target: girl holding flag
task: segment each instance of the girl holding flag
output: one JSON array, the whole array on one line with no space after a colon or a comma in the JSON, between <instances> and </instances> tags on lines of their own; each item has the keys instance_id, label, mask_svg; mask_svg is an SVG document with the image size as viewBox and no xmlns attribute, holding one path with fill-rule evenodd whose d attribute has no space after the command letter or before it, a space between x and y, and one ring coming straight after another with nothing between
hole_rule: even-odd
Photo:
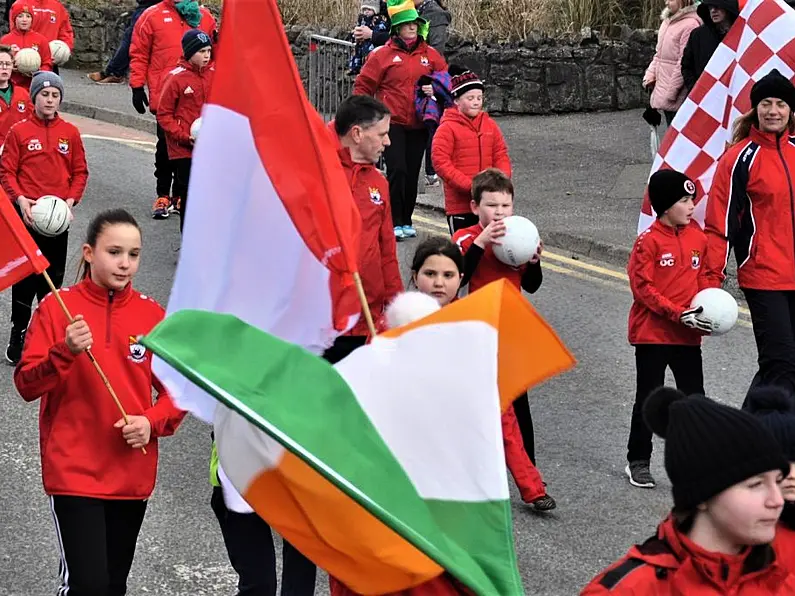
<instances>
[{"instance_id":1,"label":"girl holding flag","mask_svg":"<svg viewBox=\"0 0 795 596\"><path fill-rule=\"evenodd\" d=\"M34 313L22 356L13 376L18 392L27 402L41 399L39 420L42 479L52 512L60 551L60 593L72 596L125 595L127 579L133 559L138 535L155 482L158 456L157 438L173 434L184 416L173 404L170 397L151 370L152 355L135 339L151 330L165 316L161 305L131 288L140 263L141 235L137 222L128 212L120 209L100 213L90 224L82 250L84 263L82 281L60 294L68 311L77 314L71 323L53 294L47 295ZM128 416L121 416L86 352L90 347L101 363ZM158 399L152 404L152 386L158 393Z\"/></svg>"}]
</instances>

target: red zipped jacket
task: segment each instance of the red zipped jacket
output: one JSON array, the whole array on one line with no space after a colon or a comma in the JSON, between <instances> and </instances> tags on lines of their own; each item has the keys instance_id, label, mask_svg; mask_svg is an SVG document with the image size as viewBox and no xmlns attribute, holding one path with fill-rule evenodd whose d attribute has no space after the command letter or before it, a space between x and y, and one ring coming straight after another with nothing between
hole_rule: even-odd
<instances>
[{"instance_id":1,"label":"red zipped jacket","mask_svg":"<svg viewBox=\"0 0 795 596\"><path fill-rule=\"evenodd\" d=\"M66 43L70 50L74 50L74 34L69 14L63 4L57 0L28 0L33 9L32 30L39 32L48 42L58 39Z\"/></svg>"},{"instance_id":2,"label":"red zipped jacket","mask_svg":"<svg viewBox=\"0 0 795 596\"><path fill-rule=\"evenodd\" d=\"M374 165L353 162L349 149L339 146L338 154L351 188L353 197L362 219L359 259L359 271L367 300L374 322L382 321L387 306L403 288L396 252L396 244L391 216L388 181ZM349 334L365 336L369 334L365 317L361 316Z\"/></svg>"},{"instance_id":3,"label":"red zipped jacket","mask_svg":"<svg viewBox=\"0 0 795 596\"><path fill-rule=\"evenodd\" d=\"M177 67L168 72L163 80L157 115L157 121L165 132L169 159L191 158L193 145L190 136L190 129L193 122L200 117L203 106L208 99L215 70L212 63L201 69L191 64L183 58L179 60Z\"/></svg>"},{"instance_id":4,"label":"red zipped jacket","mask_svg":"<svg viewBox=\"0 0 795 596\"><path fill-rule=\"evenodd\" d=\"M795 530L786 523L780 520L776 530L775 538L772 544L777 556L777 561L783 566L788 569L790 573L795 574ZM791 503L786 503L785 508L794 506Z\"/></svg>"},{"instance_id":5,"label":"red zipped jacket","mask_svg":"<svg viewBox=\"0 0 795 596\"><path fill-rule=\"evenodd\" d=\"M11 127L17 123L33 115L33 106L27 90L23 87L18 86L11 82L12 91L10 103L7 104L0 98L0 148L4 143L7 135Z\"/></svg>"},{"instance_id":6,"label":"red zipped jacket","mask_svg":"<svg viewBox=\"0 0 795 596\"><path fill-rule=\"evenodd\" d=\"M728 555L706 551L691 541L675 527L670 517L659 526L657 535L641 545L633 546L624 558L607 568L582 590L581 596L760 596L781 596L795 594L795 577L777 559L774 549L768 544L747 548L739 555Z\"/></svg>"},{"instance_id":7,"label":"red zipped jacket","mask_svg":"<svg viewBox=\"0 0 795 596\"><path fill-rule=\"evenodd\" d=\"M132 289L130 285L118 292L108 291L87 278L75 286L61 290L62 298L72 315L82 314L91 330L94 341L91 349L128 415L145 415L151 423L152 438L146 448L147 454L128 445L115 424L122 416L86 354L73 355L65 343L65 332L68 322L59 305L52 295L48 295L39 305L31 321L21 359L14 372L14 383L25 401L40 399L40 447L44 488L47 495L65 495L115 499L147 499L154 489L158 456L157 438L173 434L184 416L174 405L169 395L151 371L152 354L137 341L164 318L164 310L156 301ZM151 394L152 386L159 393L153 406Z\"/></svg>"},{"instance_id":8,"label":"red zipped jacket","mask_svg":"<svg viewBox=\"0 0 795 596\"><path fill-rule=\"evenodd\" d=\"M140 17L134 27L130 49L130 65L129 82L131 89L148 86L150 111L155 114L158 109L164 75L176 67L183 55L181 41L184 33L192 28L176 9L174 0L164 0L147 9ZM197 28L208 34L211 38L215 38L216 20L207 8L201 6L202 19Z\"/></svg>"},{"instance_id":9,"label":"red zipped jacket","mask_svg":"<svg viewBox=\"0 0 795 596\"><path fill-rule=\"evenodd\" d=\"M688 309L694 296L707 286L703 264L707 242L705 235L697 223L692 220L688 226L673 228L657 220L635 240L628 266L628 275L634 301L629 314L629 344L701 345L701 334L679 322L682 312Z\"/></svg>"},{"instance_id":10,"label":"red zipped jacket","mask_svg":"<svg viewBox=\"0 0 795 596\"><path fill-rule=\"evenodd\" d=\"M393 37L383 46L375 49L368 57L354 84L354 94L372 96L384 103L391 113L391 123L413 129L420 129L424 126L417 115L414 103L414 91L417 81L424 75L429 75L434 72L448 70L443 56L421 39L410 52L399 38Z\"/></svg>"},{"instance_id":11,"label":"red zipped jacket","mask_svg":"<svg viewBox=\"0 0 795 596\"><path fill-rule=\"evenodd\" d=\"M760 132L757 128L753 127L748 138L730 147L719 160L709 195L704 228L709 239L706 266L709 287L719 287L725 278L725 271L729 250L733 248L738 265L737 277L740 288L767 290L795 290L795 177L795 138Z\"/></svg>"},{"instance_id":12,"label":"red zipped jacket","mask_svg":"<svg viewBox=\"0 0 795 596\"><path fill-rule=\"evenodd\" d=\"M49 40L40 33L32 28L28 31L23 32L16 28L16 17L23 12L34 15L33 6L26 1L18 0L11 6L10 19L10 32L0 37L0 44L11 46L14 53L20 49L27 48L33 48L39 53L41 60L40 71L52 71L53 61L49 44ZM19 73L15 69L12 74L11 81L16 85L29 89L33 77Z\"/></svg>"},{"instance_id":13,"label":"red zipped jacket","mask_svg":"<svg viewBox=\"0 0 795 596\"><path fill-rule=\"evenodd\" d=\"M447 215L470 213L472 178L485 169L493 167L500 170L510 178L512 171L506 143L498 125L487 113L482 112L474 118L467 117L456 108L451 108L446 111L434 136L432 148L432 162L437 173L444 182L445 210Z\"/></svg>"},{"instance_id":14,"label":"red zipped jacket","mask_svg":"<svg viewBox=\"0 0 795 596\"><path fill-rule=\"evenodd\" d=\"M21 195L33 200L50 193L63 199L74 199L76 203L81 200L87 183L88 173L84 147L78 129L58 116L51 120L43 120L33 114L12 127L6 136L0 168L0 182L13 203Z\"/></svg>"}]
</instances>

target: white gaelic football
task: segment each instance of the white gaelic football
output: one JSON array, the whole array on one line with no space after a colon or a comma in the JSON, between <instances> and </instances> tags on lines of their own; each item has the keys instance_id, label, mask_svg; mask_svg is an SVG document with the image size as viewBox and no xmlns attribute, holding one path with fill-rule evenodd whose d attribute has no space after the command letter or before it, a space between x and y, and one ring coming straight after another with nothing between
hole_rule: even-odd
<instances>
[{"instance_id":1,"label":"white gaelic football","mask_svg":"<svg viewBox=\"0 0 795 596\"><path fill-rule=\"evenodd\" d=\"M691 303L691 308L703 307L703 316L713 322L714 328L712 335L720 335L728 332L735 324L738 318L738 305L735 299L727 292L719 288L708 288L699 292L693 299Z\"/></svg>"},{"instance_id":2,"label":"white gaelic football","mask_svg":"<svg viewBox=\"0 0 795 596\"><path fill-rule=\"evenodd\" d=\"M193 139L197 141L199 134L202 122L202 117L200 116L193 122L190 128L190 134Z\"/></svg>"},{"instance_id":3,"label":"white gaelic football","mask_svg":"<svg viewBox=\"0 0 795 596\"><path fill-rule=\"evenodd\" d=\"M68 229L70 222L70 213L69 208L64 200L53 195L45 195L38 199L31 208L31 212L33 223L33 228L39 233L45 236L54 237L63 233Z\"/></svg>"},{"instance_id":4,"label":"white gaelic football","mask_svg":"<svg viewBox=\"0 0 795 596\"><path fill-rule=\"evenodd\" d=\"M501 244L493 244L494 255L502 262L513 267L518 267L527 263L537 254L540 243L540 237L537 228L529 219L519 216L509 216L503 220L506 228L506 233L500 240Z\"/></svg>"},{"instance_id":5,"label":"white gaelic football","mask_svg":"<svg viewBox=\"0 0 795 596\"><path fill-rule=\"evenodd\" d=\"M41 65L41 58L37 50L30 48L23 48L18 51L14 57L15 69L22 74L32 74L39 70Z\"/></svg>"},{"instance_id":6,"label":"white gaelic football","mask_svg":"<svg viewBox=\"0 0 795 596\"><path fill-rule=\"evenodd\" d=\"M49 45L52 57L55 64L60 66L67 63L71 56L71 52L68 45L62 40L57 39L49 42Z\"/></svg>"}]
</instances>

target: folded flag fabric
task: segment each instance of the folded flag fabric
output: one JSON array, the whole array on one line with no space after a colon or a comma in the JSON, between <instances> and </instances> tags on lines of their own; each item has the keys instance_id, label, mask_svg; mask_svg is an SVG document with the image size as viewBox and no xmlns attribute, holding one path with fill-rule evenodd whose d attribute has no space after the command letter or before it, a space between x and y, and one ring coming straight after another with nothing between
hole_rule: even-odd
<instances>
[{"instance_id":1,"label":"folded flag fabric","mask_svg":"<svg viewBox=\"0 0 795 596\"><path fill-rule=\"evenodd\" d=\"M284 32L276 0L227 0L223 6L224 33L220 36L213 87L203 115L201 135L195 147L190 184L190 210L186 215L180 258L167 309L167 316L183 309L197 309L234 314L247 323L320 354L340 332L354 323L361 311L352 276L357 267L361 219L333 143L323 121L308 102ZM210 423L217 403L157 358L152 369L172 393L177 405Z\"/></svg>"},{"instance_id":2,"label":"folded flag fabric","mask_svg":"<svg viewBox=\"0 0 795 596\"><path fill-rule=\"evenodd\" d=\"M191 381L228 406L216 410L215 435L220 459L227 476L262 518L318 565L357 592L376 595L410 588L447 571L479 595L523 594L514 551L508 487L502 446L500 414L522 391L573 366L576 361L550 327L512 285L500 280L426 318L378 336L334 367L299 346L283 341L230 315L188 310L175 313L143 339L143 343Z\"/></svg>"},{"instance_id":3,"label":"folded flag fabric","mask_svg":"<svg viewBox=\"0 0 795 596\"><path fill-rule=\"evenodd\" d=\"M23 222L5 192L0 189L0 236L2 240L0 244L0 292L32 274L40 274L48 268L49 263L38 248Z\"/></svg>"},{"instance_id":4,"label":"folded flag fabric","mask_svg":"<svg viewBox=\"0 0 795 596\"><path fill-rule=\"evenodd\" d=\"M672 169L682 172L695 181L697 189L695 218L703 227L708 197L718 160L731 140L733 124L737 118L751 109L750 90L754 83L775 68L790 79L795 73L795 11L781 0L749 0L713 55L700 78L679 110L664 137L652 165L650 175L659 169ZM639 234L653 223L655 217L647 194L644 198L638 225Z\"/></svg>"}]
</instances>

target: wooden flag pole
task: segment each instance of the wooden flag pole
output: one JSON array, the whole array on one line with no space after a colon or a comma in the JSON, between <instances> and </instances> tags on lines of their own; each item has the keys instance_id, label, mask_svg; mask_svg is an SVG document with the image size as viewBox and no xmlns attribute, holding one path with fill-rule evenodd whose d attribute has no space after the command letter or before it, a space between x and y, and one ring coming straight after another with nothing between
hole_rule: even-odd
<instances>
[{"instance_id":1,"label":"wooden flag pole","mask_svg":"<svg viewBox=\"0 0 795 596\"><path fill-rule=\"evenodd\" d=\"M129 418L115 391L110 384L109 380L89 348L85 351L115 403L123 418L126 424L129 424ZM46 270L42 274L48 285L70 324L74 322L73 318L67 307L63 301L58 289L55 286ZM143 454L147 453L145 447L141 447Z\"/></svg>"},{"instance_id":2,"label":"wooden flag pole","mask_svg":"<svg viewBox=\"0 0 795 596\"><path fill-rule=\"evenodd\" d=\"M377 333L372 316L363 287L361 278L358 272L354 272L353 277L361 304L363 312L364 313L368 328L372 337L376 337Z\"/></svg>"}]
</instances>

